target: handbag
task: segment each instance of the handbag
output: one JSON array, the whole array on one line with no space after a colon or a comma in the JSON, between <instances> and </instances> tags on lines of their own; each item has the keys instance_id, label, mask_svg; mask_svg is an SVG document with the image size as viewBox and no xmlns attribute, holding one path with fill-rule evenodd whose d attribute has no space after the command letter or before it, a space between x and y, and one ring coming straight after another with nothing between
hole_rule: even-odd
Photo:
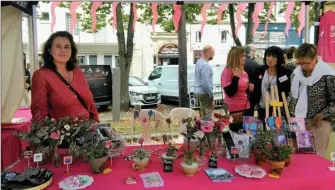
<instances>
[{"instance_id":1,"label":"handbag","mask_svg":"<svg viewBox=\"0 0 335 190\"><path fill-rule=\"evenodd\" d=\"M53 70L56 74L61 80L75 95L79 101L89 113L90 114L90 118L92 119L92 115L89 110L88 107L83 99L77 91L73 88L69 82L64 79L58 71L54 69L55 70Z\"/></svg>"}]
</instances>

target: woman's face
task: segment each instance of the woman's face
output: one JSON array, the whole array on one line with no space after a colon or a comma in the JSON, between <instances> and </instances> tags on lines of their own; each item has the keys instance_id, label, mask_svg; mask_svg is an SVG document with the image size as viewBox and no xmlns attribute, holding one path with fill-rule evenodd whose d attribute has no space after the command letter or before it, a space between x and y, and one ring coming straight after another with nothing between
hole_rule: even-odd
<instances>
[{"instance_id":1,"label":"woman's face","mask_svg":"<svg viewBox=\"0 0 335 190\"><path fill-rule=\"evenodd\" d=\"M266 63L268 66L269 67L275 67L277 63L277 61L278 61L276 56L273 54L267 54L266 57Z\"/></svg>"},{"instance_id":2,"label":"woman's face","mask_svg":"<svg viewBox=\"0 0 335 190\"><path fill-rule=\"evenodd\" d=\"M240 63L240 68L243 68L244 69L245 64L246 60L246 56L245 52L241 54L240 57L240 61L239 59Z\"/></svg>"},{"instance_id":3,"label":"woman's face","mask_svg":"<svg viewBox=\"0 0 335 190\"><path fill-rule=\"evenodd\" d=\"M66 62L68 62L70 58L72 53L71 44L68 38L64 37L57 37L53 40L51 48L51 52L50 52L53 58L54 62L59 63L66 64Z\"/></svg>"},{"instance_id":4,"label":"woman's face","mask_svg":"<svg viewBox=\"0 0 335 190\"><path fill-rule=\"evenodd\" d=\"M308 58L302 57L304 58L298 58L296 61L297 64L301 66L302 69L307 72L312 72L314 70L315 66L317 63L317 56L313 57L315 58Z\"/></svg>"}]
</instances>

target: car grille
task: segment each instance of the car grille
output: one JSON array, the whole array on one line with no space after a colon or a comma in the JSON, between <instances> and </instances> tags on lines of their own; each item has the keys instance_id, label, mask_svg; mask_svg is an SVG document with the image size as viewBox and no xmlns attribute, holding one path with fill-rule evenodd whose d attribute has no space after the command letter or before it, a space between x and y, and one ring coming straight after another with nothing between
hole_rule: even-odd
<instances>
[{"instance_id":1,"label":"car grille","mask_svg":"<svg viewBox=\"0 0 335 190\"><path fill-rule=\"evenodd\" d=\"M156 101L158 97L158 93L151 93L147 94L143 94L143 98L145 101L151 103L149 102L153 103L151 102L156 102Z\"/></svg>"}]
</instances>

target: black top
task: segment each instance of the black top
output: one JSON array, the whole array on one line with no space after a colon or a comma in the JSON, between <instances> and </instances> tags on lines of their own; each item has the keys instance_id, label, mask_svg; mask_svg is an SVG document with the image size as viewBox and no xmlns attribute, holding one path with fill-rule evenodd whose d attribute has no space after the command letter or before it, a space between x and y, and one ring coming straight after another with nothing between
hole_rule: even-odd
<instances>
[{"instance_id":1,"label":"black top","mask_svg":"<svg viewBox=\"0 0 335 190\"><path fill-rule=\"evenodd\" d=\"M260 64L257 62L251 59L250 56L247 55L246 58L245 68L245 72L248 74L249 80L255 76L253 76L254 74L256 69L260 67Z\"/></svg>"},{"instance_id":2,"label":"black top","mask_svg":"<svg viewBox=\"0 0 335 190\"><path fill-rule=\"evenodd\" d=\"M253 77L249 81L254 84L254 90L250 95L250 99L249 97L250 102L254 104L254 105L258 105L260 102L262 95L262 82L264 78L264 74L266 70L265 65L263 65L256 69L255 68L255 73ZM291 86L291 77L292 71L282 66L278 68L277 75L277 79L276 83L278 88L278 92L280 101L282 101L281 92L285 92L286 97L289 95Z\"/></svg>"}]
</instances>

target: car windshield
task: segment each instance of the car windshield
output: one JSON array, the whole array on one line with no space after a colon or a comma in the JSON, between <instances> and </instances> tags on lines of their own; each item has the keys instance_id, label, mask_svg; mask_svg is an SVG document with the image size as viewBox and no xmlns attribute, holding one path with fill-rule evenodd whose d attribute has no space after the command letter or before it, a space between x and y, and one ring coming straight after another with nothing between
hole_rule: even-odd
<instances>
[{"instance_id":1,"label":"car windshield","mask_svg":"<svg viewBox=\"0 0 335 190\"><path fill-rule=\"evenodd\" d=\"M129 85L132 86L145 86L145 82L141 79L136 77L129 77Z\"/></svg>"}]
</instances>

